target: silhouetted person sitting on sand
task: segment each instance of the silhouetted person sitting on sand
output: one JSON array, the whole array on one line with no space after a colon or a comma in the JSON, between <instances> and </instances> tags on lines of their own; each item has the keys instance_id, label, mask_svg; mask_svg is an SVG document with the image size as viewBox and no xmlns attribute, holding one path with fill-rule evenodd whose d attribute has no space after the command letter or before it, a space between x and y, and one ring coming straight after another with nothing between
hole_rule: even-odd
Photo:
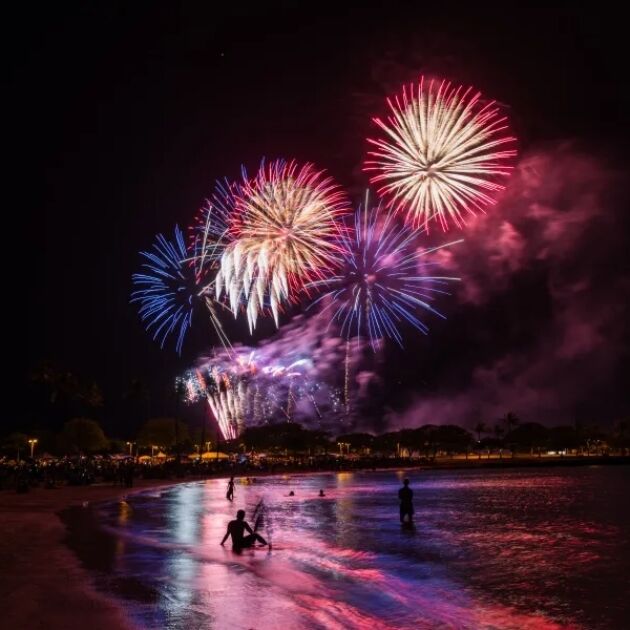
<instances>
[{"instance_id":1,"label":"silhouetted person sitting on sand","mask_svg":"<svg viewBox=\"0 0 630 630\"><path fill-rule=\"evenodd\" d=\"M319 497L324 497L326 496L323 489L320 489L319 493Z\"/></svg>"},{"instance_id":2,"label":"silhouetted person sitting on sand","mask_svg":"<svg viewBox=\"0 0 630 630\"><path fill-rule=\"evenodd\" d=\"M291 496L295 496L294 490L293 492L292 490L290 491L288 496L293 497Z\"/></svg>"},{"instance_id":3,"label":"silhouetted person sitting on sand","mask_svg":"<svg viewBox=\"0 0 630 630\"><path fill-rule=\"evenodd\" d=\"M409 479L404 479L403 486L399 491L398 495L400 502L400 522L404 524L406 515L410 516L408 522L411 523L413 519L414 510L413 505L413 492L409 487Z\"/></svg>"},{"instance_id":4,"label":"silhouetted person sitting on sand","mask_svg":"<svg viewBox=\"0 0 630 630\"><path fill-rule=\"evenodd\" d=\"M233 500L234 490L234 477L232 476L229 481L228 483L228 487L227 491L226 498L231 501Z\"/></svg>"},{"instance_id":5,"label":"silhouetted person sitting on sand","mask_svg":"<svg viewBox=\"0 0 630 630\"><path fill-rule=\"evenodd\" d=\"M223 545L230 535L232 538L232 546L234 550L238 550L253 546L256 541L260 542L263 545L268 545L267 541L259 534L254 532L244 519L245 515L245 510L238 510L235 520L229 522L226 533L220 544ZM245 530L250 533L246 537L244 534Z\"/></svg>"}]
</instances>

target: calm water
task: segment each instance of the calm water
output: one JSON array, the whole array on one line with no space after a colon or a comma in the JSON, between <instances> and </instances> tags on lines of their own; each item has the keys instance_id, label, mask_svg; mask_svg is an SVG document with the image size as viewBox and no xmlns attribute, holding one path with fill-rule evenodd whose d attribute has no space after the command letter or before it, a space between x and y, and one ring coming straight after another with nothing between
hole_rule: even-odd
<instances>
[{"instance_id":1,"label":"calm water","mask_svg":"<svg viewBox=\"0 0 630 630\"><path fill-rule=\"evenodd\" d=\"M160 492L149 492L102 508L98 517L114 535L100 549L107 557L99 584L123 599L140 627L173 629L428 628L550 629L555 628L629 628L630 510L628 498L630 467L593 467L537 470L409 472L415 495L416 531L400 530L396 495L403 473L350 473L262 478L252 485L237 484L233 505L225 500L225 480L183 484ZM219 545L227 522L242 507L250 519L253 508L262 498L267 506L267 527L262 533L273 541L274 551L248 550L239 555ZM325 489L326 498L316 497L320 487Z\"/></svg>"}]
</instances>

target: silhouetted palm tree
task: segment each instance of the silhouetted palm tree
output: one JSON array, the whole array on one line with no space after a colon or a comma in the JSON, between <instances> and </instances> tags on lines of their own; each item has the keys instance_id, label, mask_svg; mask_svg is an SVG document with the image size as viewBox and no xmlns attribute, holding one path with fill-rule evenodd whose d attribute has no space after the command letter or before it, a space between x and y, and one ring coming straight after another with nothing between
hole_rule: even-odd
<instances>
[{"instance_id":1,"label":"silhouetted palm tree","mask_svg":"<svg viewBox=\"0 0 630 630\"><path fill-rule=\"evenodd\" d=\"M509 439L510 435L514 428L520 424L520 420L512 411L506 413L504 417L499 420L505 425L505 437ZM512 457L514 457L514 448L512 448Z\"/></svg>"},{"instance_id":2,"label":"silhouetted palm tree","mask_svg":"<svg viewBox=\"0 0 630 630\"><path fill-rule=\"evenodd\" d=\"M85 406L91 409L94 409L102 407L104 403L104 399L102 391L99 385L95 382L81 385L77 397Z\"/></svg>"},{"instance_id":3,"label":"silhouetted palm tree","mask_svg":"<svg viewBox=\"0 0 630 630\"><path fill-rule=\"evenodd\" d=\"M479 460L481 457L481 437L483 433L487 433L489 429L486 424L482 420L475 425L473 430L477 435L478 440L477 440L479 447Z\"/></svg>"},{"instance_id":4,"label":"silhouetted palm tree","mask_svg":"<svg viewBox=\"0 0 630 630\"><path fill-rule=\"evenodd\" d=\"M520 419L513 412L509 412L503 417L502 421L505 423L506 427L507 434L509 434L515 427L519 425Z\"/></svg>"},{"instance_id":5,"label":"silhouetted palm tree","mask_svg":"<svg viewBox=\"0 0 630 630\"><path fill-rule=\"evenodd\" d=\"M75 399L80 397L81 391L78 380L75 375L68 371L62 369L50 361L41 361L34 369L31 373L31 381L44 384L49 400L49 404L54 405L60 397L65 397L69 399Z\"/></svg>"},{"instance_id":6,"label":"silhouetted palm tree","mask_svg":"<svg viewBox=\"0 0 630 630\"><path fill-rule=\"evenodd\" d=\"M628 445L629 441L628 438L628 434L630 426L630 422L627 420L620 420L615 424L614 431L614 438L618 448L619 448L622 455L626 455Z\"/></svg>"},{"instance_id":7,"label":"silhouetted palm tree","mask_svg":"<svg viewBox=\"0 0 630 630\"><path fill-rule=\"evenodd\" d=\"M19 463L20 459L20 454L22 450L26 451L28 447L28 436L22 433L14 432L4 439L3 446L4 448L9 449L13 452L16 452L16 459Z\"/></svg>"},{"instance_id":8,"label":"silhouetted palm tree","mask_svg":"<svg viewBox=\"0 0 630 630\"><path fill-rule=\"evenodd\" d=\"M179 431L179 420L180 406L186 392L186 387L182 378L177 378L175 386L175 410L174 425L175 437L176 459L176 463L178 467L181 461L181 445Z\"/></svg>"},{"instance_id":9,"label":"silhouetted palm tree","mask_svg":"<svg viewBox=\"0 0 630 630\"><path fill-rule=\"evenodd\" d=\"M143 423L150 418L150 394L149 390L144 382L137 378L132 378L129 383L123 398L133 407L137 405L140 409L140 419Z\"/></svg>"},{"instance_id":10,"label":"silhouetted palm tree","mask_svg":"<svg viewBox=\"0 0 630 630\"><path fill-rule=\"evenodd\" d=\"M501 442L503 438L504 432L505 432L503 428L500 424L496 424L494 428L494 432L497 440L498 440L499 444L499 451L500 459L502 459L502 454L503 446Z\"/></svg>"}]
</instances>

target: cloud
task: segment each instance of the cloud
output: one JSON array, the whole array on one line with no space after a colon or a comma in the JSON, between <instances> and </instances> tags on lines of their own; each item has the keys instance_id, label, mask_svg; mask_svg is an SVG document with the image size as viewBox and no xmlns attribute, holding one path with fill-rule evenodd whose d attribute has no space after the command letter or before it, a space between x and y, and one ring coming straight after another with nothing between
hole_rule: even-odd
<instances>
[{"instance_id":1,"label":"cloud","mask_svg":"<svg viewBox=\"0 0 630 630\"><path fill-rule=\"evenodd\" d=\"M628 353L627 322L630 318L627 303L630 275L627 266L627 225L620 175L593 157L565 144L524 155L501 201L486 214L471 219L463 232L465 243L438 253L440 264L463 280L450 311L463 312L480 324L480 334L487 342L472 359L458 358L447 337L439 339L456 360L465 362L465 378L457 383L439 382L435 391L415 398L407 410L388 415L392 428L429 423L492 421L511 409L525 420L553 424L602 414L605 419L628 412L628 397L615 388ZM492 329L492 321L504 319L508 311L511 319L505 329ZM431 235L434 240L445 235Z\"/></svg>"}]
</instances>

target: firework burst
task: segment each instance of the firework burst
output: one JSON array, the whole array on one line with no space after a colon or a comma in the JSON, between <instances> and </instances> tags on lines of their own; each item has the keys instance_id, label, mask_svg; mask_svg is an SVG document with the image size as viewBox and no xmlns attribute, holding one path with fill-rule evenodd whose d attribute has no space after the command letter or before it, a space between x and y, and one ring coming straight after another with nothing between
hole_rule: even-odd
<instances>
[{"instance_id":1,"label":"firework burst","mask_svg":"<svg viewBox=\"0 0 630 630\"><path fill-rule=\"evenodd\" d=\"M225 343L227 339L217 315L210 291L212 283L209 279L210 263L217 254L211 254L209 248L203 255L198 247L191 249L187 248L182 230L176 225L174 232L174 239L170 240L161 234L157 235L151 251L140 252L145 261L142 265L143 272L131 275L135 289L131 295L131 302L140 304L139 314L148 331L153 333L153 339L158 340L162 349L170 335L176 335L176 351L181 354L185 337L192 324L193 313L201 301L206 303L211 322L221 341Z\"/></svg>"},{"instance_id":2,"label":"firework burst","mask_svg":"<svg viewBox=\"0 0 630 630\"><path fill-rule=\"evenodd\" d=\"M454 87L448 82L425 81L423 76L418 84L403 87L402 93L387 101L391 112L385 123L379 117L373 120L385 134L383 138L367 140L374 148L364 166L364 171L375 172L369 181L380 184L377 193L387 198L391 207L405 212L407 221L415 227L422 226L426 229L435 216L445 231L451 221L460 228L465 223L466 215L473 215L494 203L496 194L505 187L501 182L511 173L515 140L509 133L506 118L500 115L499 108L494 101L484 103L481 94L470 88Z\"/></svg>"},{"instance_id":3,"label":"firework burst","mask_svg":"<svg viewBox=\"0 0 630 630\"><path fill-rule=\"evenodd\" d=\"M340 323L341 333L346 338L367 336L375 351L384 337L392 339L402 347L401 323L407 322L423 333L428 333L428 328L418 316L421 311L443 318L445 317L431 305L437 295L446 293L444 286L458 278L429 274L435 264L425 258L433 252L462 241L456 241L420 251L415 243L418 234L407 227L397 225L393 212L381 212L380 206L369 211L369 201L367 193L365 206L357 209L354 218L354 231L342 233L344 257L343 267L336 276L311 283L312 288L325 288L324 292L311 306L328 299L325 309L332 313L332 320Z\"/></svg>"},{"instance_id":4,"label":"firework burst","mask_svg":"<svg viewBox=\"0 0 630 630\"><path fill-rule=\"evenodd\" d=\"M201 267L209 266L216 271L219 267L221 256L230 239L228 227L229 218L234 209L237 186L227 180L217 181L212 194L197 214L192 225L189 229L189 249L196 266Z\"/></svg>"},{"instance_id":5,"label":"firework burst","mask_svg":"<svg viewBox=\"0 0 630 630\"><path fill-rule=\"evenodd\" d=\"M273 361L266 363L270 359L252 349L237 348L229 352L218 352L202 360L196 368L187 372L183 379L186 389L188 402L206 399L224 438L233 439L242 433L246 426L252 426L278 419L291 420L292 411L301 399L308 397L317 412L317 407L311 391L313 385L307 377L307 371L313 367L308 359L298 359L286 364Z\"/></svg>"},{"instance_id":6,"label":"firework burst","mask_svg":"<svg viewBox=\"0 0 630 630\"><path fill-rule=\"evenodd\" d=\"M281 305L296 295L313 278L322 278L334 265L338 247L338 218L347 208L345 197L332 180L310 164L300 167L295 163L278 160L261 166L255 178L250 180L244 172L243 182L235 196L235 204L230 223L230 233L233 240L225 249L216 279L216 294L219 299L224 292L228 297L231 310L236 315L241 304L245 305L250 331L254 328L259 314L267 307L271 309L277 326Z\"/></svg>"}]
</instances>

